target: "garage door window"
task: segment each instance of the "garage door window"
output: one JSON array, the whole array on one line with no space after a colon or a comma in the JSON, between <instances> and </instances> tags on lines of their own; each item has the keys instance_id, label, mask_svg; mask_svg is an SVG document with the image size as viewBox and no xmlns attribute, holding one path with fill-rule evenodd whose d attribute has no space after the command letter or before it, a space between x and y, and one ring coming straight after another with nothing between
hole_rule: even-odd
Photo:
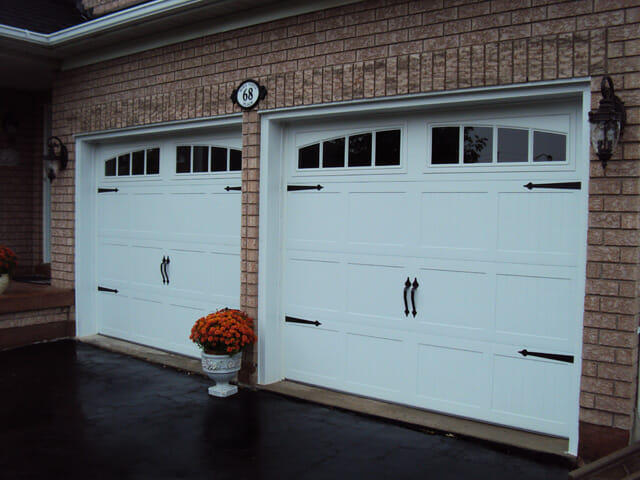
<instances>
[{"instance_id":1,"label":"garage door window","mask_svg":"<svg viewBox=\"0 0 640 480\"><path fill-rule=\"evenodd\" d=\"M431 127L431 165L513 164L549 162L567 162L567 142L565 133L555 132L548 132L524 128L496 126L468 125Z\"/></svg>"},{"instance_id":2,"label":"garage door window","mask_svg":"<svg viewBox=\"0 0 640 480\"><path fill-rule=\"evenodd\" d=\"M176 173L180 174L193 173L212 173L234 171L241 171L241 150L219 146L182 145L176 147Z\"/></svg>"},{"instance_id":3,"label":"garage door window","mask_svg":"<svg viewBox=\"0 0 640 480\"><path fill-rule=\"evenodd\" d=\"M115 176L131 176L154 175L159 174L159 148L151 148L144 150L140 150L124 153L104 161L104 175L108 177Z\"/></svg>"},{"instance_id":4,"label":"garage door window","mask_svg":"<svg viewBox=\"0 0 640 480\"><path fill-rule=\"evenodd\" d=\"M401 129L359 133L352 135L328 139L298 148L298 169L308 169L348 168L400 166Z\"/></svg>"}]
</instances>

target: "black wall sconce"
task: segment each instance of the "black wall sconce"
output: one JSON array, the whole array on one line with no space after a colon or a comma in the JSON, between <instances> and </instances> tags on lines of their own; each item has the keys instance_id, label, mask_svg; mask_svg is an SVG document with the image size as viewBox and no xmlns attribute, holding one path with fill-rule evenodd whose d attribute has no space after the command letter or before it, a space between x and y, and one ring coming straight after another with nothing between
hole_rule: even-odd
<instances>
[{"instance_id":1,"label":"black wall sconce","mask_svg":"<svg viewBox=\"0 0 640 480\"><path fill-rule=\"evenodd\" d=\"M591 139L592 145L602 163L604 170L622 134L626 123L626 113L623 102L615 95L612 79L608 76L602 78L601 88L602 98L600 101L598 109L589 112L589 121L591 124Z\"/></svg>"},{"instance_id":2,"label":"black wall sconce","mask_svg":"<svg viewBox=\"0 0 640 480\"><path fill-rule=\"evenodd\" d=\"M51 182L56 178L59 171L66 169L68 161L68 151L66 147L58 137L52 136L47 141L47 146L48 150L46 155L44 157L45 169L48 177Z\"/></svg>"}]
</instances>

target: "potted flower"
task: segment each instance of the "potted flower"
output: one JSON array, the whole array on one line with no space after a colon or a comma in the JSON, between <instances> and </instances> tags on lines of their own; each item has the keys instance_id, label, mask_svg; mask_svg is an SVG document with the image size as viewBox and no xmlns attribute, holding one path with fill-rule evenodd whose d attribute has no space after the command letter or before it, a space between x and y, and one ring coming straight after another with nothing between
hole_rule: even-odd
<instances>
[{"instance_id":1,"label":"potted flower","mask_svg":"<svg viewBox=\"0 0 640 480\"><path fill-rule=\"evenodd\" d=\"M237 392L237 386L228 384L240 369L243 348L256 342L257 338L254 331L253 320L241 310L224 308L197 320L191 330L190 339L202 349L202 367L206 374L217 383L208 389L210 395L221 397L227 397Z\"/></svg>"},{"instance_id":2,"label":"potted flower","mask_svg":"<svg viewBox=\"0 0 640 480\"><path fill-rule=\"evenodd\" d=\"M15 253L8 247L0 244L0 295L5 291L9 284L9 278L15 269L17 265L17 257Z\"/></svg>"}]
</instances>

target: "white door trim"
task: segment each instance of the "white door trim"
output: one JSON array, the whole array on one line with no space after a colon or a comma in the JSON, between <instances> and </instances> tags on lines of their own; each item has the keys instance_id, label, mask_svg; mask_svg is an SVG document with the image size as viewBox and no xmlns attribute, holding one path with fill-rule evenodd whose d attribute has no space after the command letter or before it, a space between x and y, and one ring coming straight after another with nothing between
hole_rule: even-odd
<instances>
[{"instance_id":1,"label":"white door trim","mask_svg":"<svg viewBox=\"0 0 640 480\"><path fill-rule=\"evenodd\" d=\"M398 98L344 102L322 106L299 107L263 112L261 116L261 149L259 249L258 304L258 329L260 333L258 348L258 382L264 385L284 379L283 326L283 274L284 216L282 210L284 204L286 167L283 156L288 124L308 119L325 120L357 114L366 114L428 110L441 106L494 104L521 101L533 102L537 99L564 98L577 98L583 107L580 113L576 158L582 162L589 162L589 131L587 119L590 106L590 80L586 78L542 83L415 95ZM580 378L576 378L571 404L575 406L572 431L569 436L569 453L577 455L579 412L579 390ZM581 267L579 290L585 292L586 260L586 248L581 250L579 263ZM585 195L582 207L583 215L581 226L586 244L588 195ZM588 188L588 168L582 168L584 186ZM576 351L581 353L582 332L578 333ZM580 353L574 361L582 362Z\"/></svg>"},{"instance_id":2,"label":"white door trim","mask_svg":"<svg viewBox=\"0 0 640 480\"><path fill-rule=\"evenodd\" d=\"M149 135L178 134L182 135L193 134L212 129L242 126L242 118L240 113L213 118L163 123L146 126L79 134L75 136L75 162L76 178L75 201L75 281L76 303L76 332L79 337L97 334L98 328L96 317L97 279L96 259L97 247L95 234L97 225L96 213L96 162L95 153L98 145L107 142L120 142L134 139Z\"/></svg>"}]
</instances>

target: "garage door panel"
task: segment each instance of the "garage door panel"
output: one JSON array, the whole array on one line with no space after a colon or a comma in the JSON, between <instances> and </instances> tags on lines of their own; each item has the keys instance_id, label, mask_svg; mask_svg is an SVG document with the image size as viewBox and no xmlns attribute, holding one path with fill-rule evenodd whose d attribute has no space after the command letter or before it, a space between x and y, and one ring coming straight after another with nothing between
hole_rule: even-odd
<instances>
[{"instance_id":1,"label":"garage door panel","mask_svg":"<svg viewBox=\"0 0 640 480\"><path fill-rule=\"evenodd\" d=\"M460 249L480 251L485 251L490 249L492 245L492 226L495 222L495 218L492 198L489 192L467 191L454 191L450 192L422 192L420 200L420 237L419 246L423 249L442 248L447 255L446 249Z\"/></svg>"},{"instance_id":2,"label":"garage door panel","mask_svg":"<svg viewBox=\"0 0 640 480\"><path fill-rule=\"evenodd\" d=\"M320 259L292 258L287 261L286 268L287 272L286 281L286 301L290 308L288 312L290 315L313 311L327 315L344 310L345 306L346 285L343 265L340 261L328 259Z\"/></svg>"},{"instance_id":3,"label":"garage door panel","mask_svg":"<svg viewBox=\"0 0 640 480\"><path fill-rule=\"evenodd\" d=\"M493 359L493 401L491 409L497 420L524 428L539 429L541 424L549 434L565 434L565 425L570 415L568 398L570 398L571 384L568 370L570 364L542 359L496 354Z\"/></svg>"},{"instance_id":4,"label":"garage door panel","mask_svg":"<svg viewBox=\"0 0 640 480\"><path fill-rule=\"evenodd\" d=\"M528 275L498 274L496 278L496 331L501 334L507 334L527 345L547 345L553 341L555 345L559 342L566 344L575 325L571 320L575 314L574 301L574 285L571 278L548 277Z\"/></svg>"},{"instance_id":5,"label":"garage door panel","mask_svg":"<svg viewBox=\"0 0 640 480\"><path fill-rule=\"evenodd\" d=\"M420 272L420 285L416 293L416 308L419 313L417 319L421 324L445 326L451 329L465 329L467 334L473 335L472 330L486 330L491 328L491 303L493 296L491 286L491 276L487 271L434 269L422 268Z\"/></svg>"},{"instance_id":6,"label":"garage door panel","mask_svg":"<svg viewBox=\"0 0 640 480\"><path fill-rule=\"evenodd\" d=\"M406 233L410 225L408 211L411 204L409 195L404 192L386 192L365 192L349 193L348 198L348 242L351 246L356 247L363 253L381 247L387 248L392 247L401 249L408 246L408 239Z\"/></svg>"},{"instance_id":7,"label":"garage door panel","mask_svg":"<svg viewBox=\"0 0 640 480\"><path fill-rule=\"evenodd\" d=\"M455 342L442 337L429 339L431 343L418 343L417 393L423 405L432 408L440 408L451 409L453 403L457 409L464 408L463 412L468 414L467 409L475 409L486 408L489 401L485 386L490 383L490 375L491 367L489 358L482 350L482 345L474 345L463 341ZM432 343L438 340L446 344Z\"/></svg>"},{"instance_id":8,"label":"garage door panel","mask_svg":"<svg viewBox=\"0 0 640 480\"><path fill-rule=\"evenodd\" d=\"M332 330L321 327L311 327L287 323L285 327L285 354L287 358L295 359L295 362L287 362L285 370L285 377L305 382L313 382L335 387L338 378L345 365L345 356L344 335L336 330ZM328 351L332 354L327 355Z\"/></svg>"},{"instance_id":9,"label":"garage door panel","mask_svg":"<svg viewBox=\"0 0 640 480\"><path fill-rule=\"evenodd\" d=\"M97 307L99 311L104 313L105 328L101 329L103 333L118 337L126 337L130 335L131 331L130 299L121 294L116 294L109 292L98 292L97 299Z\"/></svg>"},{"instance_id":10,"label":"garage door panel","mask_svg":"<svg viewBox=\"0 0 640 480\"><path fill-rule=\"evenodd\" d=\"M127 282L130 277L131 271L133 267L131 261L131 252L128 244L107 242L108 241L100 241L99 246L101 254L97 261L97 273L100 280L109 284L113 288L120 286Z\"/></svg>"},{"instance_id":11,"label":"garage door panel","mask_svg":"<svg viewBox=\"0 0 640 480\"><path fill-rule=\"evenodd\" d=\"M578 197L574 193L554 192L532 192L525 191L518 193L500 193L498 200L498 250L520 252L524 255L534 253L561 254L574 254L576 246L580 244L580 235L574 218L578 208Z\"/></svg>"},{"instance_id":12,"label":"garage door panel","mask_svg":"<svg viewBox=\"0 0 640 480\"><path fill-rule=\"evenodd\" d=\"M292 192L288 193L287 213L288 247L292 249L302 249L319 250L336 247L338 242L343 243L346 230L347 211L344 207L345 200L343 195L333 192Z\"/></svg>"},{"instance_id":13,"label":"garage door panel","mask_svg":"<svg viewBox=\"0 0 640 480\"><path fill-rule=\"evenodd\" d=\"M137 237L139 233L145 233L147 237L157 238L166 226L167 219L166 200L166 196L161 193L139 193L125 197L123 196L122 200L127 202L128 207L131 211L132 219L132 231Z\"/></svg>"},{"instance_id":14,"label":"garage door panel","mask_svg":"<svg viewBox=\"0 0 640 480\"><path fill-rule=\"evenodd\" d=\"M126 195L118 196L112 193L107 193L98 195L97 208L98 228L100 233L105 234L120 234L124 232L128 232L131 226L131 213L128 207L129 201Z\"/></svg>"},{"instance_id":15,"label":"garage door panel","mask_svg":"<svg viewBox=\"0 0 640 480\"><path fill-rule=\"evenodd\" d=\"M346 289L348 297L347 302L347 312L352 315L358 315L370 319L387 321L393 319L404 318L404 306L403 299L404 285L408 276L404 267L400 265L370 264L348 263L347 268L347 282Z\"/></svg>"},{"instance_id":16,"label":"garage door panel","mask_svg":"<svg viewBox=\"0 0 640 480\"><path fill-rule=\"evenodd\" d=\"M140 287L151 288L159 288L163 286L163 279L160 268L164 254L163 248L146 245L135 244L130 247L131 255L129 262L130 270L127 274L131 284L132 288ZM113 256L107 257L113 259Z\"/></svg>"},{"instance_id":17,"label":"garage door panel","mask_svg":"<svg viewBox=\"0 0 640 480\"><path fill-rule=\"evenodd\" d=\"M406 366L409 361L405 343L399 338L357 334L352 333L346 335L346 371L345 380L348 384L356 385L370 393L374 391L379 394L386 395L400 392L408 379L402 374L406 372ZM379 351L379 355L371 356L370 351Z\"/></svg>"}]
</instances>

